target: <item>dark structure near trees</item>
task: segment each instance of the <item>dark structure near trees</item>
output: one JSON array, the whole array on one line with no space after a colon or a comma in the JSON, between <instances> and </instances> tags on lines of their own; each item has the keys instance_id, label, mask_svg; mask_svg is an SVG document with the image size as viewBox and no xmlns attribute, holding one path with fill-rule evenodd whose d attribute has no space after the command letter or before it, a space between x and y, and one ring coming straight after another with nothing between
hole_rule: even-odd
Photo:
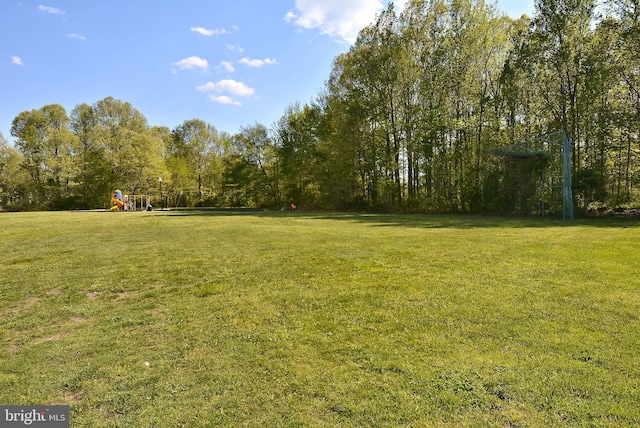
<instances>
[{"instance_id":1,"label":"dark structure near trees","mask_svg":"<svg viewBox=\"0 0 640 428\"><path fill-rule=\"evenodd\" d=\"M490 167L483 181L482 198L484 211L502 214L512 214L531 215L539 212L542 217L548 214L557 215L561 212L563 220L574 220L572 188L571 145L569 137L565 131L559 131L530 140L487 150L487 154L494 158L489 160Z\"/></svg>"}]
</instances>

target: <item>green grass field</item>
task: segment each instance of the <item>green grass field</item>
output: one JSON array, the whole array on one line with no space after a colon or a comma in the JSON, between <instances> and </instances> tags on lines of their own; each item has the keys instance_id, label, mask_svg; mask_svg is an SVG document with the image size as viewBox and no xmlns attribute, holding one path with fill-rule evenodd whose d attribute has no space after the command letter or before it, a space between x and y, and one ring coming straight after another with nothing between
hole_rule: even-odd
<instances>
[{"instance_id":1,"label":"green grass field","mask_svg":"<svg viewBox=\"0 0 640 428\"><path fill-rule=\"evenodd\" d=\"M0 215L0 405L70 404L72 427L350 426L473 427L640 426L640 223L583 220L570 224L549 220L464 217L303 213L157 212L139 213L13 213Z\"/></svg>"}]
</instances>

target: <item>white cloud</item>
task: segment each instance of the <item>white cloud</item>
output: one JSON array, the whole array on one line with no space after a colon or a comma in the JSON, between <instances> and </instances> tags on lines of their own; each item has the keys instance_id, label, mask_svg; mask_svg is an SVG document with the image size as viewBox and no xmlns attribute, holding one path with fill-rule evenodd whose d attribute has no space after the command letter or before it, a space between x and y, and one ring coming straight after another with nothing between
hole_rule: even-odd
<instances>
[{"instance_id":1,"label":"white cloud","mask_svg":"<svg viewBox=\"0 0 640 428\"><path fill-rule=\"evenodd\" d=\"M214 83L210 81L203 85L196 87L197 90L204 92L214 92L219 94L228 93L232 95L239 96L248 97L254 94L255 90L241 82L236 81L231 79L225 79Z\"/></svg>"},{"instance_id":2,"label":"white cloud","mask_svg":"<svg viewBox=\"0 0 640 428\"><path fill-rule=\"evenodd\" d=\"M184 70L198 69L207 70L209 65L207 60L196 56L192 56L181 60L177 62L173 63L173 65L177 66L179 69Z\"/></svg>"},{"instance_id":3,"label":"white cloud","mask_svg":"<svg viewBox=\"0 0 640 428\"><path fill-rule=\"evenodd\" d=\"M228 31L224 29L208 29L201 27L191 27L191 32L196 32L202 35L206 36L210 36L226 34L228 33Z\"/></svg>"},{"instance_id":4,"label":"white cloud","mask_svg":"<svg viewBox=\"0 0 640 428\"><path fill-rule=\"evenodd\" d=\"M244 50L242 47L234 45L228 44L226 46L228 50L235 51L243 54Z\"/></svg>"},{"instance_id":5,"label":"white cloud","mask_svg":"<svg viewBox=\"0 0 640 428\"><path fill-rule=\"evenodd\" d=\"M38 8L38 10L42 11L47 13L54 14L64 15L65 13L64 11L54 7L45 6L43 5L39 5Z\"/></svg>"},{"instance_id":6,"label":"white cloud","mask_svg":"<svg viewBox=\"0 0 640 428\"><path fill-rule=\"evenodd\" d=\"M196 87L197 90L204 92L212 92L215 94L209 94L208 97L209 101L222 104L241 106L242 104L232 96L248 97L254 94L255 90L253 88L249 87L243 83L229 79L225 79L214 83L210 81L203 85Z\"/></svg>"},{"instance_id":7,"label":"white cloud","mask_svg":"<svg viewBox=\"0 0 640 428\"><path fill-rule=\"evenodd\" d=\"M231 105L242 106L242 103L228 96L224 95L209 95L208 99L210 100L208 101L214 102L220 104Z\"/></svg>"},{"instance_id":8,"label":"white cloud","mask_svg":"<svg viewBox=\"0 0 640 428\"><path fill-rule=\"evenodd\" d=\"M319 29L321 33L350 43L354 42L360 30L373 22L377 14L383 10L383 2L379 0L296 0L296 7L284 16L284 20L304 29ZM395 0L395 6L396 14L400 12L409 0Z\"/></svg>"},{"instance_id":9,"label":"white cloud","mask_svg":"<svg viewBox=\"0 0 640 428\"><path fill-rule=\"evenodd\" d=\"M226 72L232 73L236 70L235 69L232 63L228 61L222 61L220 65L228 71Z\"/></svg>"},{"instance_id":10,"label":"white cloud","mask_svg":"<svg viewBox=\"0 0 640 428\"><path fill-rule=\"evenodd\" d=\"M86 40L86 37L82 35L75 33L71 33L67 35L69 36L67 37L80 40Z\"/></svg>"},{"instance_id":11,"label":"white cloud","mask_svg":"<svg viewBox=\"0 0 640 428\"><path fill-rule=\"evenodd\" d=\"M278 63L275 59L267 58L263 60L257 59L250 59L246 57L239 60L239 63L245 64L251 67L255 67L257 68L261 67L265 65L273 65Z\"/></svg>"},{"instance_id":12,"label":"white cloud","mask_svg":"<svg viewBox=\"0 0 640 428\"><path fill-rule=\"evenodd\" d=\"M19 56L12 56L11 58L12 64L23 66L24 66L24 64L22 60Z\"/></svg>"}]
</instances>

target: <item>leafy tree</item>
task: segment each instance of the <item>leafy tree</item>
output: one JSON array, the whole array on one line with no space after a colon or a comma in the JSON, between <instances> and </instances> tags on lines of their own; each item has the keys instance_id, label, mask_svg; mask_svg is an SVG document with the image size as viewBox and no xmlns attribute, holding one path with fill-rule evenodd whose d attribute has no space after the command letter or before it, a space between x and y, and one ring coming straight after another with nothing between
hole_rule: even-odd
<instances>
[{"instance_id":1,"label":"leafy tree","mask_svg":"<svg viewBox=\"0 0 640 428\"><path fill-rule=\"evenodd\" d=\"M402 184L403 174L400 161L404 147L401 130L397 94L401 93L398 82L400 63L398 52L400 41L397 25L398 21L391 4L388 9L383 12L375 23L361 31L355 44L350 51L336 60L328 88L335 95L327 99L344 110L344 114L334 116L339 122L337 127L347 131L348 138L340 137L342 144L349 144L351 148L353 167L357 168L361 191L360 198L372 206L389 209L402 203L404 189ZM349 126L349 132L343 127Z\"/></svg>"},{"instance_id":2,"label":"leafy tree","mask_svg":"<svg viewBox=\"0 0 640 428\"><path fill-rule=\"evenodd\" d=\"M320 188L321 203L327 208L344 210L351 209L362 209L368 203L371 189L367 187L367 175L370 170L365 153L365 140L362 133L366 127L362 105L357 98L350 96L353 92L345 73L345 67L349 67L347 55L341 55L335 59L326 92L318 98L318 107L322 111L318 131L319 139L317 146L316 180Z\"/></svg>"},{"instance_id":3,"label":"leafy tree","mask_svg":"<svg viewBox=\"0 0 640 428\"><path fill-rule=\"evenodd\" d=\"M320 115L319 109L315 106L294 104L290 106L274 128L277 141L277 150L281 174L280 185L285 199L301 206L312 206L318 203L318 190L315 175L318 158L317 149L318 135L317 137Z\"/></svg>"},{"instance_id":4,"label":"leafy tree","mask_svg":"<svg viewBox=\"0 0 640 428\"><path fill-rule=\"evenodd\" d=\"M0 132L0 211L22 209L27 207L28 201L26 189L27 189L29 178L22 166L24 161L22 155L15 149L10 146L2 134Z\"/></svg>"},{"instance_id":5,"label":"leafy tree","mask_svg":"<svg viewBox=\"0 0 640 428\"><path fill-rule=\"evenodd\" d=\"M33 110L31 111L23 111L13 120L11 130L11 135L16 138L15 145L23 157L23 165L30 178L30 186L32 190L34 202L40 206L46 202L46 197L45 184L47 180L45 169L45 154L44 145L46 137L46 125L44 116L40 110Z\"/></svg>"},{"instance_id":6,"label":"leafy tree","mask_svg":"<svg viewBox=\"0 0 640 428\"><path fill-rule=\"evenodd\" d=\"M613 31L617 37L616 42L610 50L609 60L614 57L620 82L617 91L618 109L615 113L618 120L616 129L619 133L616 146L613 150L614 169L611 190L613 201L617 204L633 201L637 202L640 198L640 60L637 53L640 49L640 0L609 0L608 4L613 14Z\"/></svg>"},{"instance_id":7,"label":"leafy tree","mask_svg":"<svg viewBox=\"0 0 640 428\"><path fill-rule=\"evenodd\" d=\"M579 121L579 116L585 107L579 104L581 91L584 86L584 65L587 49L592 37L591 27L594 18L595 0L536 0L536 15L533 20L532 49L538 62L535 78L546 109L549 115L547 124L551 130L562 129L566 130L574 141L572 157L575 170L581 165L584 136Z\"/></svg>"},{"instance_id":8,"label":"leafy tree","mask_svg":"<svg viewBox=\"0 0 640 428\"><path fill-rule=\"evenodd\" d=\"M225 142L213 126L198 119L186 121L171 132L172 139L168 141L167 150L167 166L172 178L172 187L175 192L185 191L198 191L198 198L200 201L205 193L210 196L214 196L222 192L222 177L223 169L221 160L225 150Z\"/></svg>"},{"instance_id":9,"label":"leafy tree","mask_svg":"<svg viewBox=\"0 0 640 428\"><path fill-rule=\"evenodd\" d=\"M50 208L54 208L65 199L71 196L72 188L72 178L75 173L75 167L72 157L76 141L75 137L67 127L69 119L63 107L56 104L51 104L36 110L22 112L12 121L11 134L17 138L16 145L23 156L24 166L31 178L31 187L33 191L35 205Z\"/></svg>"},{"instance_id":10,"label":"leafy tree","mask_svg":"<svg viewBox=\"0 0 640 428\"><path fill-rule=\"evenodd\" d=\"M79 206L92 209L105 206L107 200L107 196L111 190L109 162L107 161L105 147L98 143L96 119L94 110L89 104L79 104L71 111L69 127L77 139L77 150L74 157L77 168L76 180L78 184L80 196Z\"/></svg>"},{"instance_id":11,"label":"leafy tree","mask_svg":"<svg viewBox=\"0 0 640 428\"><path fill-rule=\"evenodd\" d=\"M279 168L276 145L265 125L256 124L252 126L242 128L239 133L233 136L229 154L229 160L225 166L224 180L227 195L231 194L233 200L247 206L264 207L278 207L282 205L282 196L279 184Z\"/></svg>"},{"instance_id":12,"label":"leafy tree","mask_svg":"<svg viewBox=\"0 0 640 428\"><path fill-rule=\"evenodd\" d=\"M406 208L407 196L412 204L428 209L456 211L479 208L483 150L495 142L501 122L499 106L494 102L500 94L500 75L509 44L507 22L497 15L496 9L481 1L456 1L434 0L412 2L402 16L398 17L391 6L382 13L374 24L362 30L353 48L336 60L328 88L332 110L343 109L342 113L333 116L349 126L339 140L354 147L353 166L358 169L363 198L373 206L388 209Z\"/></svg>"},{"instance_id":13,"label":"leafy tree","mask_svg":"<svg viewBox=\"0 0 640 428\"><path fill-rule=\"evenodd\" d=\"M157 179L164 170L164 148L163 141L149 127L145 117L128 103L116 100L110 96L92 105L94 126L91 136L94 140L95 149L103 155L109 170L104 182L111 190L119 188L126 192L133 194L139 194L150 193L157 185Z\"/></svg>"},{"instance_id":14,"label":"leafy tree","mask_svg":"<svg viewBox=\"0 0 640 428\"><path fill-rule=\"evenodd\" d=\"M507 20L509 27L510 48L504 61L499 82L501 91L495 101L495 105L499 112L498 114L505 126L498 125L498 132L503 131L504 136L498 143L509 144L528 140L534 132L533 128L537 127L536 120L537 100L536 83L530 79L532 64L535 60L530 48L530 31L531 19L526 15L516 20Z\"/></svg>"}]
</instances>

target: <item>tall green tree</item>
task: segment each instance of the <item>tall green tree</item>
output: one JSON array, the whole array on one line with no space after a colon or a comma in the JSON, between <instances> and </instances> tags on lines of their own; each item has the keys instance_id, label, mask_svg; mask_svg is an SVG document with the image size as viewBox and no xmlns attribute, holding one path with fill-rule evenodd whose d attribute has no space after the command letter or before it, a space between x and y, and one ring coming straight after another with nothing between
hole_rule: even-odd
<instances>
[{"instance_id":1,"label":"tall green tree","mask_svg":"<svg viewBox=\"0 0 640 428\"><path fill-rule=\"evenodd\" d=\"M300 206L313 206L317 204L319 195L316 177L316 165L318 161L317 147L320 112L317 106L309 105L302 106L295 104L288 107L284 114L275 126L275 131L280 177L279 184L285 199Z\"/></svg>"},{"instance_id":2,"label":"tall green tree","mask_svg":"<svg viewBox=\"0 0 640 428\"><path fill-rule=\"evenodd\" d=\"M367 178L372 170L367 155L365 134L367 127L363 105L348 76L353 63L349 59L348 55L344 54L335 58L325 92L318 97L318 105L321 109L321 125L318 129L320 137L318 143L317 178L320 188L322 202L326 208L343 210L356 208L362 209L369 203L373 186L368 186L372 182Z\"/></svg>"},{"instance_id":3,"label":"tall green tree","mask_svg":"<svg viewBox=\"0 0 640 428\"><path fill-rule=\"evenodd\" d=\"M225 163L224 181L227 200L231 201L233 205L239 205L257 207L269 207L274 208L282 206L282 194L279 181L280 176L276 142L269 134L269 130L263 125L257 123L251 126L241 128L240 132L233 136L229 153Z\"/></svg>"},{"instance_id":4,"label":"tall green tree","mask_svg":"<svg viewBox=\"0 0 640 428\"><path fill-rule=\"evenodd\" d=\"M500 95L500 75L509 45L507 21L499 16L496 9L482 1L415 0L399 18L391 5L382 13L374 24L362 30L353 48L335 62L328 89L332 104L341 103L345 114L341 116L355 133L342 141L355 147L354 167L358 168L364 197L371 205L391 209L406 208L407 196L413 205L428 209L453 211L479 209L483 150L496 141L501 121L495 101Z\"/></svg>"},{"instance_id":5,"label":"tall green tree","mask_svg":"<svg viewBox=\"0 0 640 428\"><path fill-rule=\"evenodd\" d=\"M108 174L105 178L105 182L111 190L118 188L127 193L134 194L146 194L157 187L157 180L164 169L164 143L150 128L145 117L129 103L108 97L97 102L92 106L94 122L94 128L92 135L96 149L103 154L105 162L108 166Z\"/></svg>"},{"instance_id":6,"label":"tall green tree","mask_svg":"<svg viewBox=\"0 0 640 428\"><path fill-rule=\"evenodd\" d=\"M74 158L77 168L76 180L78 184L80 197L79 206L92 209L105 206L108 200L107 196L112 189L110 179L111 172L106 155L106 149L97 138L98 130L94 108L87 104L79 104L71 111L69 127L77 139L77 148Z\"/></svg>"},{"instance_id":7,"label":"tall green tree","mask_svg":"<svg viewBox=\"0 0 640 428\"><path fill-rule=\"evenodd\" d=\"M361 31L356 42L349 52L336 60L328 88L335 95L327 98L333 103L341 104L345 114L335 117L342 122L339 127L348 126L351 130L348 137L343 139L342 143L351 146L354 165L357 169L361 188L360 197L369 204L381 208L391 209L402 204L404 193L404 171L402 163L405 147L402 132L401 107L402 83L399 79L402 62L400 36L398 28L399 22L391 4L378 18L375 23Z\"/></svg>"},{"instance_id":8,"label":"tall green tree","mask_svg":"<svg viewBox=\"0 0 640 428\"><path fill-rule=\"evenodd\" d=\"M15 210L28 208L28 195L26 189L28 188L29 178L23 166L23 157L17 150L10 146L4 136L0 132L0 211Z\"/></svg>"},{"instance_id":9,"label":"tall green tree","mask_svg":"<svg viewBox=\"0 0 640 428\"><path fill-rule=\"evenodd\" d=\"M16 146L23 156L25 168L31 178L31 186L33 190L35 206L53 209L65 199L72 196L73 188L72 180L75 173L75 165L73 161L73 156L76 139L74 134L68 128L69 119L64 108L57 104L45 105L40 109L22 112L12 121L11 133L16 139Z\"/></svg>"},{"instance_id":10,"label":"tall green tree","mask_svg":"<svg viewBox=\"0 0 640 428\"><path fill-rule=\"evenodd\" d=\"M16 138L15 145L23 157L23 165L31 180L32 198L38 206L42 206L46 204L46 187L47 179L45 159L46 124L44 116L41 111L38 110L22 111L13 121L11 129L11 135Z\"/></svg>"},{"instance_id":11,"label":"tall green tree","mask_svg":"<svg viewBox=\"0 0 640 428\"><path fill-rule=\"evenodd\" d=\"M615 58L620 82L618 89L619 110L617 110L619 138L614 150L613 161L615 165L614 177L611 181L611 190L613 202L619 204L640 200L640 59L637 53L640 49L640 0L609 0L608 5L612 11L615 28L615 33L618 37L610 58Z\"/></svg>"},{"instance_id":12,"label":"tall green tree","mask_svg":"<svg viewBox=\"0 0 640 428\"><path fill-rule=\"evenodd\" d=\"M197 191L200 201L206 193L210 197L217 195L223 191L222 180L223 169L222 160L226 143L224 139L213 126L198 119L193 119L184 122L172 131L172 137L167 147L167 163L172 179L172 186L174 191Z\"/></svg>"},{"instance_id":13,"label":"tall green tree","mask_svg":"<svg viewBox=\"0 0 640 428\"><path fill-rule=\"evenodd\" d=\"M536 14L533 20L533 31L531 35L532 48L536 62L534 79L537 83L547 116L546 124L551 131L559 129L566 130L574 143L572 149L573 166L575 171L583 164L582 151L585 136L578 117L585 111L585 106L578 103L581 99L580 93L584 86L585 73L584 68L588 46L592 39L592 25L594 21L595 0L535 0Z\"/></svg>"},{"instance_id":14,"label":"tall green tree","mask_svg":"<svg viewBox=\"0 0 640 428\"><path fill-rule=\"evenodd\" d=\"M534 128L539 128L536 123L537 117L535 113L538 108L537 85L530 78L530 71L534 62L533 53L530 48L530 29L531 21L529 17L525 15L518 19L514 20L506 18L509 28L508 35L510 42L510 48L502 66L499 83L500 87L499 95L494 104L498 111L498 116L502 123L497 126L497 131L503 133L503 137L498 140L496 146L502 144L506 145L529 140L534 133Z\"/></svg>"}]
</instances>

